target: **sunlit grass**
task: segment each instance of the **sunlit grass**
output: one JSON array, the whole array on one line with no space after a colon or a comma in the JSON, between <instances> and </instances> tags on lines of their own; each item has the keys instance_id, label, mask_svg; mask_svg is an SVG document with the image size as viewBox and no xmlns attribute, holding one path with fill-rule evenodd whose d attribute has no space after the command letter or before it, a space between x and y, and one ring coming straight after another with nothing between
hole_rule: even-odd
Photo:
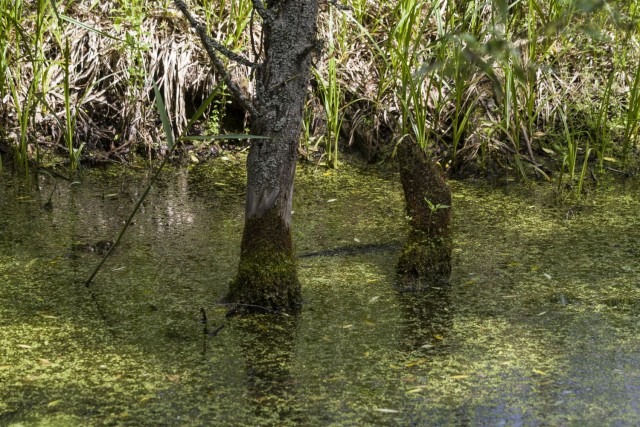
<instances>
[{"instance_id":1,"label":"sunlit grass","mask_svg":"<svg viewBox=\"0 0 640 427\"><path fill-rule=\"evenodd\" d=\"M341 123L349 122L351 138L356 131L389 146L406 136L438 153L439 159L461 169L472 163L486 164L498 155L525 180L533 172L546 177L541 159L551 143L559 146L558 156L571 155L561 111L571 132L585 131L585 119L573 111L587 111L591 144L601 170L606 170L605 158L621 160L625 168L633 168L639 136L640 96L639 0L601 4L595 1L477 0L462 3L403 0L393 3L359 0L348 3L349 10L323 4L319 27L323 48L317 52L314 101L324 107L324 118L312 117L320 111L307 111L308 122L325 121L323 144L317 144L319 135L305 134L307 152L323 154L328 166L337 166L339 142L346 138ZM151 106L151 84L155 81L161 89L171 121L178 131L185 127L189 114L219 80L192 39L188 38L170 0L151 5L138 0L102 5L82 0L63 6L46 0L32 2L0 0L0 94L5 143L12 147L16 161L26 170L31 159L37 163L41 145L63 151L74 169L86 152L100 148L117 157L139 144L151 155L164 152L153 137L157 134L156 114ZM251 0L198 0L192 6L217 40L233 51L258 61L263 59L261 19L252 12ZM248 68L226 60L233 73L251 94L254 83ZM211 103L217 117L225 117L228 102Z\"/></svg>"}]
</instances>

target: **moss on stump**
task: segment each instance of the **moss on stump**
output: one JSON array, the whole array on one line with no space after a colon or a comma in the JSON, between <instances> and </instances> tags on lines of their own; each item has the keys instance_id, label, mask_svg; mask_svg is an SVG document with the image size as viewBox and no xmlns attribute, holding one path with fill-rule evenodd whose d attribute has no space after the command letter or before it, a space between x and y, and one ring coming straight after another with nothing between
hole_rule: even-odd
<instances>
[{"instance_id":1,"label":"moss on stump","mask_svg":"<svg viewBox=\"0 0 640 427\"><path fill-rule=\"evenodd\" d=\"M293 253L290 229L287 223L273 209L261 216L247 219L244 230L240 261L237 275L230 285L230 289L225 301L231 303L237 303L242 311L296 311L301 305L301 288L298 280L296 260Z\"/></svg>"},{"instance_id":2,"label":"moss on stump","mask_svg":"<svg viewBox=\"0 0 640 427\"><path fill-rule=\"evenodd\" d=\"M410 218L410 233L400 256L397 271L406 279L420 282L420 286L442 283L448 279L451 272L451 252L452 248L451 225L452 220L451 207L451 192L445 181L443 173L439 166L429 159L425 151L409 138L405 138L397 147L397 152L400 169L400 174L406 201L406 211Z\"/></svg>"},{"instance_id":3,"label":"moss on stump","mask_svg":"<svg viewBox=\"0 0 640 427\"><path fill-rule=\"evenodd\" d=\"M397 268L398 273L413 278L427 279L428 281L439 282L446 280L449 276L451 272L451 243L446 239L437 238L425 236L421 237L414 236L410 236L401 252Z\"/></svg>"}]
</instances>

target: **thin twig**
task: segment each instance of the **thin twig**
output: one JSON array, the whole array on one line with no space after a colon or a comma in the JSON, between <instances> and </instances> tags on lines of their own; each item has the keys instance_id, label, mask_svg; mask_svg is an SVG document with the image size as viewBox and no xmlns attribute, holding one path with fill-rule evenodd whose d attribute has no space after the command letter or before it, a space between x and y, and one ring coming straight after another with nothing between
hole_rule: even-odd
<instances>
[{"instance_id":1,"label":"thin twig","mask_svg":"<svg viewBox=\"0 0 640 427\"><path fill-rule=\"evenodd\" d=\"M152 187L156 181L160 173L177 145L174 145L169 152L163 159L160 165L151 179L147 187L137 202L122 228L121 229L113 245L110 246L108 250L85 283L85 287L89 287L93 279L107 259L111 254L120 241L135 215Z\"/></svg>"},{"instance_id":2,"label":"thin twig","mask_svg":"<svg viewBox=\"0 0 640 427\"><path fill-rule=\"evenodd\" d=\"M254 9L260 16L267 25L271 24L271 23L274 19L274 18L271 12L267 10L261 0L252 0L253 7Z\"/></svg>"},{"instance_id":3,"label":"thin twig","mask_svg":"<svg viewBox=\"0 0 640 427\"><path fill-rule=\"evenodd\" d=\"M208 42L209 38L204 27L198 23L188 10L186 4L181 0L175 0L176 6L183 14L198 34L205 49L217 72L221 74L225 83L234 97L240 104L252 117L256 118L258 115L257 109L249 99L244 95L236 82L232 79L221 60L217 56L213 45Z\"/></svg>"},{"instance_id":4,"label":"thin twig","mask_svg":"<svg viewBox=\"0 0 640 427\"><path fill-rule=\"evenodd\" d=\"M230 311L225 315L228 317L234 315L238 307L242 307L257 308L264 311L276 314L280 314L286 317L290 315L282 311L272 309L262 306L253 304L231 303L217 303L217 305L224 306L231 306Z\"/></svg>"},{"instance_id":5,"label":"thin twig","mask_svg":"<svg viewBox=\"0 0 640 427\"><path fill-rule=\"evenodd\" d=\"M259 66L260 64L255 63L240 55L233 52L211 37L207 33L206 26L199 22L189 11L185 3L181 0L176 0L176 4L185 16L191 25L196 31L204 44L211 47L227 57L245 66L254 68Z\"/></svg>"},{"instance_id":6,"label":"thin twig","mask_svg":"<svg viewBox=\"0 0 640 427\"><path fill-rule=\"evenodd\" d=\"M607 170L623 175L625 177L630 177L634 175L634 173L620 170L606 166L604 168Z\"/></svg>"},{"instance_id":7,"label":"thin twig","mask_svg":"<svg viewBox=\"0 0 640 427\"><path fill-rule=\"evenodd\" d=\"M254 24L255 8L251 11L250 22L250 36L252 51L254 56L254 60L258 61L262 53L264 36L264 26L261 26L260 33L260 42L259 49L256 49L255 41L254 36Z\"/></svg>"}]
</instances>

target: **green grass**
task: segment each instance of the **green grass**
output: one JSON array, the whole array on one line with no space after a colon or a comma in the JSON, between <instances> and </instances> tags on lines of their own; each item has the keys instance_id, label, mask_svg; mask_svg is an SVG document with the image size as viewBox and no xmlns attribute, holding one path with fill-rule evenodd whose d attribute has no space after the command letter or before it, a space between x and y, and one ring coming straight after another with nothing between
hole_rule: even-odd
<instances>
[{"instance_id":1,"label":"green grass","mask_svg":"<svg viewBox=\"0 0 640 427\"><path fill-rule=\"evenodd\" d=\"M314 135L310 126L302 142L309 152L323 153L328 166L337 167L339 142L344 138L343 123L349 122L352 136L357 130L388 146L407 136L459 170L474 164L484 167L499 157L507 160L496 163L526 179L532 171L543 172L541 160L549 146L568 159L563 168L579 176L580 165L573 163L574 149L566 135L587 131L600 170L605 169L605 159L620 159L627 170L636 166L640 115L640 85L639 0L602 3L593 1L485 0L434 3L426 0L400 0L396 2L353 0L350 11L323 5L319 27L325 46L316 63L314 103L324 108L306 111L307 123L325 121L325 135ZM12 146L16 162L27 171L31 160L38 164L42 145L64 152L70 169L77 169L82 155L101 149L113 154L138 151L129 147L142 147L152 157L159 152L157 114L153 108L151 85L155 81L163 92L169 119L179 132L186 127L190 113L220 81L168 0L151 5L140 0L123 0L103 10L94 2L79 0L55 6L49 1L0 0L0 95L5 144ZM215 38L231 50L258 61L261 54L261 19L252 13L251 0L199 0L190 5ZM251 93L254 84L249 68L226 60L233 73ZM210 104L211 116L224 117L230 104L224 101Z\"/></svg>"}]
</instances>

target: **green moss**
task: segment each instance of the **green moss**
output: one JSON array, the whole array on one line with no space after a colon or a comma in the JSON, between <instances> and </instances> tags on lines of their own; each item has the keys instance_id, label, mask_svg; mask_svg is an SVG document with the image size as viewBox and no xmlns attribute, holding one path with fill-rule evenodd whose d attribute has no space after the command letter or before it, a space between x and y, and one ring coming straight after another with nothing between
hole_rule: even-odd
<instances>
[{"instance_id":1,"label":"green moss","mask_svg":"<svg viewBox=\"0 0 640 427\"><path fill-rule=\"evenodd\" d=\"M262 216L250 218L245 222L238 273L231 285L226 301L236 303L250 311L260 310L295 311L300 305L301 295L293 249L290 228L278 214L278 208L265 212Z\"/></svg>"},{"instance_id":2,"label":"green moss","mask_svg":"<svg viewBox=\"0 0 640 427\"><path fill-rule=\"evenodd\" d=\"M226 301L243 305L249 311L261 310L278 311L291 311L299 308L301 301L301 295L300 284L297 277L296 262L288 255L281 253L266 251L260 251L241 258L239 265L237 277L232 281Z\"/></svg>"},{"instance_id":3,"label":"green moss","mask_svg":"<svg viewBox=\"0 0 640 427\"><path fill-rule=\"evenodd\" d=\"M422 285L439 284L447 281L451 273L451 262L452 240L447 238L426 236L422 234L414 232L409 239L403 248L400 254L397 269L400 274L406 277L408 289L412 288L416 289L418 282ZM416 285L410 285L411 282L416 282Z\"/></svg>"}]
</instances>

